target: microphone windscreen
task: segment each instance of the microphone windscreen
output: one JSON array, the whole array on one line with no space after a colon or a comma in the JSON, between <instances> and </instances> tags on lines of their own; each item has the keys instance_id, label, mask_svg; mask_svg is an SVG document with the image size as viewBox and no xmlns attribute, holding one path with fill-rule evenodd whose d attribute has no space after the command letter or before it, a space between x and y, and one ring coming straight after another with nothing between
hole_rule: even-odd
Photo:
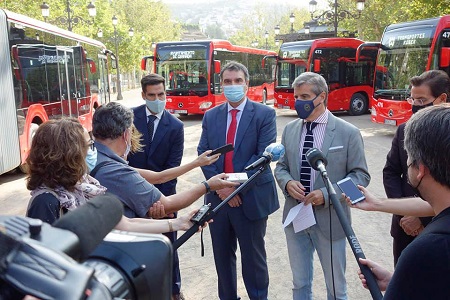
<instances>
[{"instance_id":1,"label":"microphone windscreen","mask_svg":"<svg viewBox=\"0 0 450 300\"><path fill-rule=\"evenodd\" d=\"M123 205L120 199L109 193L95 197L76 209L66 214L53 224L54 227L71 231L77 235L80 242L80 259L87 258L90 253L102 242L104 237L119 223L123 215Z\"/></svg>"},{"instance_id":2,"label":"microphone windscreen","mask_svg":"<svg viewBox=\"0 0 450 300\"><path fill-rule=\"evenodd\" d=\"M315 148L312 148L308 150L305 155L307 161L314 170L319 170L317 165L318 161L323 161L321 162L325 165L327 164L327 160L323 154L319 149Z\"/></svg>"},{"instance_id":3,"label":"microphone windscreen","mask_svg":"<svg viewBox=\"0 0 450 300\"><path fill-rule=\"evenodd\" d=\"M282 144L278 143L272 143L266 147L265 152L270 153L272 156L272 161L278 161L285 153L285 148Z\"/></svg>"}]
</instances>

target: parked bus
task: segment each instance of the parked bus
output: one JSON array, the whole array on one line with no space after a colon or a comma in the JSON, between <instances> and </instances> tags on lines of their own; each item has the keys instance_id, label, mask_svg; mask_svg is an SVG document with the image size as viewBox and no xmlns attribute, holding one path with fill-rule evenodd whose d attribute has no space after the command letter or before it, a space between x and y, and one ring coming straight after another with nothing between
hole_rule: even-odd
<instances>
[{"instance_id":1,"label":"parked bus","mask_svg":"<svg viewBox=\"0 0 450 300\"><path fill-rule=\"evenodd\" d=\"M425 71L436 69L443 70L449 74L450 68L450 15L441 17L389 25L385 29L380 43L366 43L360 46L360 50L371 48L379 48L374 86L374 102L371 110L373 122L399 126L408 120L412 114L411 105L406 100L410 95L409 81L411 77L419 75Z\"/></svg>"},{"instance_id":2,"label":"parked bus","mask_svg":"<svg viewBox=\"0 0 450 300\"><path fill-rule=\"evenodd\" d=\"M92 127L92 117L94 109L103 103L109 101L109 89L108 84L106 47L100 42L59 28L44 22L5 10L0 10L0 67L3 74L0 78L1 91L0 96L0 174L7 172L21 165L22 170L26 169L25 161L27 157L32 138L39 125L50 119L65 117L77 117L85 128L90 131Z\"/></svg>"},{"instance_id":3,"label":"parked bus","mask_svg":"<svg viewBox=\"0 0 450 300\"><path fill-rule=\"evenodd\" d=\"M248 96L250 100L266 103L267 99L272 99L274 95L275 52L266 50L236 46L225 40L208 40L204 41L157 42L153 56L147 56L142 59L141 69L160 74L166 79L166 87L167 99L166 108L169 112L183 115L192 114L202 114L209 109L222 103L226 100L222 93L219 75L222 66L231 61L238 61L247 67L250 75ZM265 56L269 56L273 59L264 60L264 65L262 61Z\"/></svg>"},{"instance_id":4,"label":"parked bus","mask_svg":"<svg viewBox=\"0 0 450 300\"><path fill-rule=\"evenodd\" d=\"M347 111L352 115L360 115L366 113L370 107L373 90L373 77L377 51L372 49L361 52L360 62L356 62L356 49L364 42L354 38L323 38L319 39L293 42L288 42L281 45L277 61L277 78L275 88L275 107L283 109L295 109L295 102L292 85L295 78L305 71L320 73L326 80L329 86L328 107L329 111Z\"/></svg>"}]
</instances>

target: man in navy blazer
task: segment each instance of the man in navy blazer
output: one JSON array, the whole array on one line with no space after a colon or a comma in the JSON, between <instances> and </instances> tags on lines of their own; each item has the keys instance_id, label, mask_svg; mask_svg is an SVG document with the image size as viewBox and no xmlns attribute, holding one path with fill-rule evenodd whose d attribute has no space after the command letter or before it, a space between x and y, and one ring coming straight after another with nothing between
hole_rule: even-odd
<instances>
[{"instance_id":1,"label":"man in navy blazer","mask_svg":"<svg viewBox=\"0 0 450 300\"><path fill-rule=\"evenodd\" d=\"M178 119L165 110L166 98L164 77L157 74L150 74L143 77L141 81L142 91L142 96L146 103L133 109L134 115L134 125L143 136L144 151L135 153L128 156L130 166L159 172L174 167L180 166L184 148L184 134L183 123ZM179 267L178 255L174 251L173 288L173 298L178 300L181 286L181 279ZM177 178L164 183L154 185L166 196L172 195L176 193ZM173 242L177 237L177 232L171 232L164 234Z\"/></svg>"},{"instance_id":2,"label":"man in navy blazer","mask_svg":"<svg viewBox=\"0 0 450 300\"><path fill-rule=\"evenodd\" d=\"M246 190L238 194L219 210L210 226L216 270L218 275L218 290L220 299L240 299L237 294L236 257L237 240L239 242L241 255L243 280L250 299L267 299L269 282L264 239L268 216L279 208L279 204L274 179L269 165ZM235 62L230 62L221 71L221 83L227 102L206 112L203 118L201 138L198 147L198 154L202 153L209 149L214 149L229 143L234 144L234 151L221 156L214 164L202 167L202 171L207 179L222 172L231 173L244 172L244 168L260 158L267 146L276 141L276 115L273 109L261 104L250 101L246 96L248 90L249 76L247 68L242 64ZM233 192L234 188L229 188L206 194L205 201L215 207ZM256 170L246 172L249 178Z\"/></svg>"}]
</instances>

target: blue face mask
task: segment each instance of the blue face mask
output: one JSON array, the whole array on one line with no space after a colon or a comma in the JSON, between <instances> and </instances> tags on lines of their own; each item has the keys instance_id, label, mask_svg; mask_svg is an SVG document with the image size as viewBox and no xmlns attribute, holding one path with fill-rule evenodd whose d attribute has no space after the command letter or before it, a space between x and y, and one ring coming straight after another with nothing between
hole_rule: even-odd
<instances>
[{"instance_id":1,"label":"blue face mask","mask_svg":"<svg viewBox=\"0 0 450 300\"><path fill-rule=\"evenodd\" d=\"M88 167L90 173L95 167L97 162L97 150L95 147L93 151L90 146L87 152L87 155L85 160Z\"/></svg>"},{"instance_id":2,"label":"blue face mask","mask_svg":"<svg viewBox=\"0 0 450 300\"><path fill-rule=\"evenodd\" d=\"M240 101L244 98L245 94L245 85L225 85L227 86L223 86L223 89L224 95L229 102L235 103Z\"/></svg>"},{"instance_id":3,"label":"blue face mask","mask_svg":"<svg viewBox=\"0 0 450 300\"><path fill-rule=\"evenodd\" d=\"M299 118L304 119L308 118L313 111L320 103L316 106L314 106L314 101L320 94L310 100L296 100L295 103L295 109L299 117Z\"/></svg>"},{"instance_id":4,"label":"blue face mask","mask_svg":"<svg viewBox=\"0 0 450 300\"><path fill-rule=\"evenodd\" d=\"M154 113L157 114L161 112L165 109L166 102L165 98L164 100L155 99L157 100L152 101L145 99L144 99L149 110Z\"/></svg>"}]
</instances>

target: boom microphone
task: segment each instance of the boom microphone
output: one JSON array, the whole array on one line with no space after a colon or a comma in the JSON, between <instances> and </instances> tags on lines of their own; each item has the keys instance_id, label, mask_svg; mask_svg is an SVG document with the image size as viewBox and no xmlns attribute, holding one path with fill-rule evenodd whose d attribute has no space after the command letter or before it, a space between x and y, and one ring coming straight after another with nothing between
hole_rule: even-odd
<instances>
[{"instance_id":1,"label":"boom microphone","mask_svg":"<svg viewBox=\"0 0 450 300\"><path fill-rule=\"evenodd\" d=\"M327 160L326 158L320 150L316 148L311 148L306 152L305 157L307 161L314 170L322 172L326 172L325 166L327 165Z\"/></svg>"},{"instance_id":2,"label":"boom microphone","mask_svg":"<svg viewBox=\"0 0 450 300\"><path fill-rule=\"evenodd\" d=\"M328 176L325 166L327 164L327 160L321 151L316 148L310 148L305 155L306 159L310 165L315 170L320 171L323 180L327 189L329 196L329 198L334 207L337 216L349 243L355 257L360 268L366 279L367 285L373 299L376 300L381 300L383 296L378 286L374 275L370 269L367 266L363 265L359 262L359 258L365 258L362 248L349 222L335 190L334 191L333 185Z\"/></svg>"},{"instance_id":3,"label":"boom microphone","mask_svg":"<svg viewBox=\"0 0 450 300\"><path fill-rule=\"evenodd\" d=\"M276 161L280 159L280 157L284 155L285 151L285 147L282 144L278 143L272 143L266 147L264 152L261 158L260 158L248 166L244 169L245 171L252 170L259 167L259 166L264 165L272 161Z\"/></svg>"},{"instance_id":4,"label":"boom microphone","mask_svg":"<svg viewBox=\"0 0 450 300\"><path fill-rule=\"evenodd\" d=\"M71 231L76 234L79 240L80 254L80 259L84 259L88 257L91 252L102 242L104 237L118 224L122 217L123 213L123 206L120 200L112 194L109 193L97 196L78 208L66 214L53 224L54 227Z\"/></svg>"}]
</instances>

